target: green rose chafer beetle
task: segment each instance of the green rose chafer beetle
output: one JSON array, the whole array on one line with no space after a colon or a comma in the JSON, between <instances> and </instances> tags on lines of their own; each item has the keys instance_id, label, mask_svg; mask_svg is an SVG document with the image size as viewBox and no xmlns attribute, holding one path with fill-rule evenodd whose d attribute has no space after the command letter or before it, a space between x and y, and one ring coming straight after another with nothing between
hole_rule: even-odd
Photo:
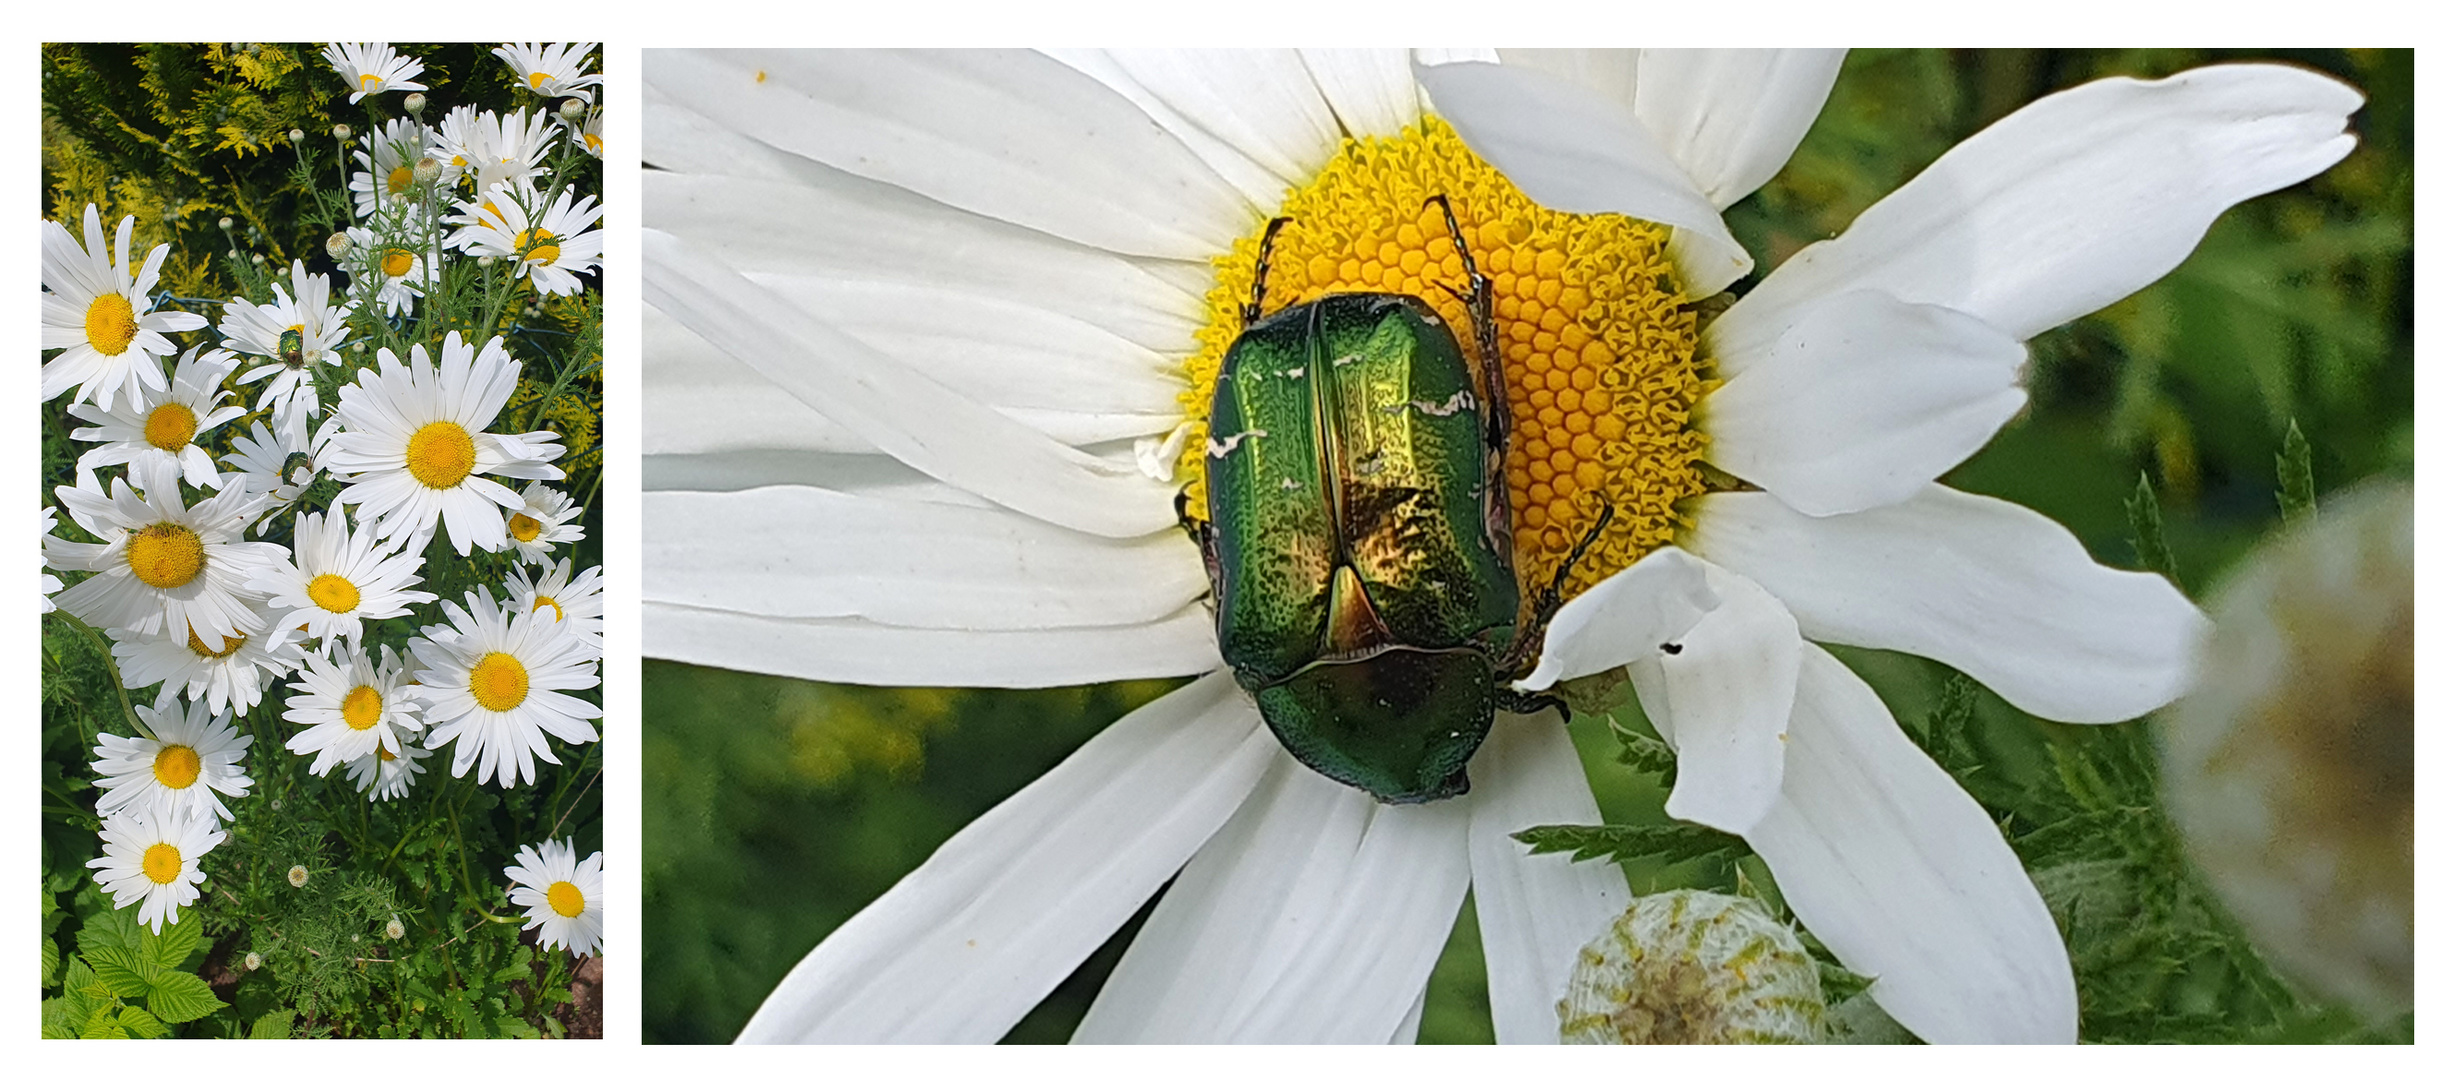
<instances>
[{"instance_id":1,"label":"green rose chafer beetle","mask_svg":"<svg viewBox=\"0 0 2453 1080\"><path fill-rule=\"evenodd\" d=\"M1244 330L1225 354L1213 394L1204 464L1208 519L1179 514L1202 553L1213 591L1221 653L1284 747L1304 765L1389 803L1425 802L1465 793L1467 762L1486 736L1498 707L1527 712L1560 704L1505 685L1529 666L1578 548L1527 612L1516 574L1504 471L1509 431L1490 281L1478 270L1445 196L1437 196L1470 285L1457 295L1472 317L1480 363L1471 362L1441 316L1418 296L1338 292L1262 316L1271 246L1287 218L1274 219L1263 236Z\"/></svg>"}]
</instances>

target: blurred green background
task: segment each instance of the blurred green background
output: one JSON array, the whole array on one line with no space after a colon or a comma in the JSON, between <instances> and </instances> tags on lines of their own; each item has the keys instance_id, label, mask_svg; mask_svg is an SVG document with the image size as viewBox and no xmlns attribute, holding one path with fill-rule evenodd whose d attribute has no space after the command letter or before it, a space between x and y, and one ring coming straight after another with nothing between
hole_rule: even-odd
<instances>
[{"instance_id":1,"label":"blurred green background","mask_svg":"<svg viewBox=\"0 0 2453 1080\"><path fill-rule=\"evenodd\" d=\"M2228 211L2185 265L2146 291L2031 342L2030 408L1945 482L2030 506L2069 526L2106 565L2140 566L2125 499L2151 484L2183 588L2202 599L2240 555L2278 524L2276 458L2292 423L2307 436L2319 497L2376 475L2412 476L2412 52L2125 51L1860 51L1851 55L1819 120L1781 175L1728 213L1733 231L1759 258L1754 281L1804 244L1829 236L1967 135L2042 95L2111 74L2153 78L2224 60L2274 59L2331 73L2365 92L2355 153L2317 178ZM645 1039L654 1042L726 1041L805 952L978 814L1041 774L1115 718L1176 684L1151 682L1027 692L843 687L649 661L645 665L645 756ZM2309 1004L2236 939L2226 915L2180 872L2153 796L2150 722L2097 729L2043 724L1979 691L1964 729L1947 699L1966 692L1938 665L1895 654L1835 649L1873 683L1905 725L2003 819L2068 931L2081 984L2083 1037L2092 1040L2292 1040L2362 1036L2354 1022ZM1478 941L1469 904L1434 976L1420 1036L1425 1043L1490 1040ZM1659 779L1616 763L1617 746L1600 717L1579 717L1572 726L1609 821L1660 822ZM1137 927L1136 918L1015 1029L1009 1041L1064 1040ZM1763 881L1753 862L1629 863L1636 891ZM1617 719L1642 727L1631 705Z\"/></svg>"}]
</instances>

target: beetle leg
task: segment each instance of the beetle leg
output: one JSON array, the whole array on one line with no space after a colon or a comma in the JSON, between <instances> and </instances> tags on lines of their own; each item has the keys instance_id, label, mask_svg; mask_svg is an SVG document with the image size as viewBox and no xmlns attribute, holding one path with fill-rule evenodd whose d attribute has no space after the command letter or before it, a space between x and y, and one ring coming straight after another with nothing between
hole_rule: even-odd
<instances>
[{"instance_id":1,"label":"beetle leg","mask_svg":"<svg viewBox=\"0 0 2453 1080\"><path fill-rule=\"evenodd\" d=\"M1174 504L1179 526L1196 545L1201 554L1214 597L1217 592L1220 571L1217 550L1215 526L1211 522L1195 519L1188 514L1190 484L1186 484L1175 496Z\"/></svg>"},{"instance_id":2,"label":"beetle leg","mask_svg":"<svg viewBox=\"0 0 2453 1080\"><path fill-rule=\"evenodd\" d=\"M1261 310L1266 290L1266 281L1275 237L1283 227L1291 222L1291 218L1282 216L1270 220L1261 239L1256 263L1253 288L1250 300L1242 308L1242 321L1247 328L1261 318Z\"/></svg>"},{"instance_id":3,"label":"beetle leg","mask_svg":"<svg viewBox=\"0 0 2453 1080\"><path fill-rule=\"evenodd\" d=\"M1546 709L1556 709L1563 724L1572 720L1571 710L1563 698L1555 695L1543 693L1527 693L1500 686L1494 693L1494 702L1501 707L1520 714L1534 714Z\"/></svg>"}]
</instances>

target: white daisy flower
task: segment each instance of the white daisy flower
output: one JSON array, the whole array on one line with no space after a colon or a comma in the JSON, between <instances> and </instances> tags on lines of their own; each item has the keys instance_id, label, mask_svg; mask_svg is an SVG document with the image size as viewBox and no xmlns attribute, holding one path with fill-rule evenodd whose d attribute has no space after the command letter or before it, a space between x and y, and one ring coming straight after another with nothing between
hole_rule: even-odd
<instances>
[{"instance_id":1,"label":"white daisy flower","mask_svg":"<svg viewBox=\"0 0 2453 1080\"><path fill-rule=\"evenodd\" d=\"M411 606L436 600L435 594L408 588L421 582L422 556L415 550L402 550L380 540L371 526L352 530L346 516L337 509L325 514L301 514L294 527L292 559L277 561L260 569L250 583L267 595L270 606L297 610L277 616L286 622L304 616L304 635L330 644L337 640L357 641L362 636L364 622L409 615Z\"/></svg>"},{"instance_id":2,"label":"white daisy flower","mask_svg":"<svg viewBox=\"0 0 2453 1080\"><path fill-rule=\"evenodd\" d=\"M603 117L601 111L591 110L584 121L578 126L577 135L584 149L592 156L601 160L604 155L602 133Z\"/></svg>"},{"instance_id":3,"label":"white daisy flower","mask_svg":"<svg viewBox=\"0 0 2453 1080\"><path fill-rule=\"evenodd\" d=\"M349 176L348 184L359 219L372 218L384 204L404 204L414 200L414 164L424 153L427 137L425 128L413 119L397 118L360 137L361 149L352 152L360 168Z\"/></svg>"},{"instance_id":4,"label":"white daisy flower","mask_svg":"<svg viewBox=\"0 0 2453 1080\"><path fill-rule=\"evenodd\" d=\"M585 640L595 655L602 656L603 610L601 567L592 566L572 577L572 561L564 558L532 580L525 566L514 566L510 580L505 583L509 596L507 603L512 611L550 611L564 630Z\"/></svg>"},{"instance_id":5,"label":"white daisy flower","mask_svg":"<svg viewBox=\"0 0 2453 1080\"><path fill-rule=\"evenodd\" d=\"M1206 433L1218 358L1241 332L1263 230L1283 213L1266 311L1335 291L1406 292L1472 342L1453 241L1424 200L1448 195L1477 266L1493 278L1511 437L1505 462L1520 582L1569 581L1528 690L1623 665L1682 761L1669 813L1746 836L1804 922L1907 1028L1932 1041L2070 1041L2078 1014L2069 961L2050 916L1988 815L1912 745L1861 679L1804 638L1916 652L1955 665L2045 719L2102 723L2142 714L2181 691L2204 619L2163 579L2098 567L2063 527L2026 509L1933 484L2020 408L2021 340L2142 287L2177 263L2224 206L2311 175L2344 155L2355 93L2315 74L2264 65L2211 68L2155 83L2110 79L2045 99L1969 139L1834 240L1801 251L1698 336L1688 300L1720 291L1750 265L1716 214L1772 175L1818 112L1838 65L1832 54L1663 52L1424 67L1419 93L1404 55L1311 52L1115 54L652 53L649 218L648 655L812 678L909 685L1038 686L1210 672L1123 720L965 831L801 962L744 1030L744 1041L995 1040L1170 879L1174 880L1076 1034L1085 1041L1401 1041L1466 889L1474 890L1499 1039L1547 1042L1576 948L1630 900L1616 868L1529 855L1508 835L1528 825L1599 821L1579 760L1556 719L1500 715L1470 763L1471 794L1417 806L1384 806L1295 762L1222 666L1201 558L1176 527L1177 491L1252 432ZM1700 461L1763 490L1710 491Z\"/></svg>"},{"instance_id":6,"label":"white daisy flower","mask_svg":"<svg viewBox=\"0 0 2453 1080\"><path fill-rule=\"evenodd\" d=\"M455 550L465 557L472 545L491 552L503 549L508 537L499 507L516 509L524 505L511 489L489 478L560 479L564 473L548 463L562 453L556 433L491 434L486 431L516 387L520 365L509 357L500 337L489 339L481 352L453 331L444 340L439 364L429 359L423 344L413 345L406 365L387 348L378 351L378 366L340 390L339 431L324 464L347 482L338 502L359 505L361 518L372 515L376 537L389 540L433 531L439 518L447 526Z\"/></svg>"},{"instance_id":7,"label":"white daisy flower","mask_svg":"<svg viewBox=\"0 0 2453 1080\"><path fill-rule=\"evenodd\" d=\"M329 420L309 437L306 412L293 409L286 417L277 414L270 428L260 419L247 434L234 435L224 461L245 476L251 490L268 497L267 509L253 529L260 536L275 520L279 511L289 508L312 484L320 471L319 462L332 435L337 432L337 423Z\"/></svg>"},{"instance_id":8,"label":"white daisy flower","mask_svg":"<svg viewBox=\"0 0 2453 1080\"><path fill-rule=\"evenodd\" d=\"M472 191L483 192L502 183L533 189L552 141L554 118L548 111L523 109L501 114L464 105L451 110L433 132L428 152L444 166L444 176L455 185L464 177L472 181Z\"/></svg>"},{"instance_id":9,"label":"white daisy flower","mask_svg":"<svg viewBox=\"0 0 2453 1080\"><path fill-rule=\"evenodd\" d=\"M425 771L419 760L431 756L432 752L418 745L404 743L398 753L383 748L348 763L348 777L358 791L366 795L370 802L388 801L405 795L417 777Z\"/></svg>"},{"instance_id":10,"label":"white daisy flower","mask_svg":"<svg viewBox=\"0 0 2453 1080\"><path fill-rule=\"evenodd\" d=\"M103 443L80 456L77 465L81 484L98 469L142 460L162 464L181 472L190 486L220 488L223 481L211 455L199 444L199 437L248 410L235 405L216 408L229 394L219 386L238 362L234 354L217 348L206 353L201 345L190 348L179 360L170 386L160 391L137 387L123 405L109 409L85 402L69 406L69 414L98 426L72 430L72 439Z\"/></svg>"},{"instance_id":11,"label":"white daisy flower","mask_svg":"<svg viewBox=\"0 0 2453 1080\"><path fill-rule=\"evenodd\" d=\"M123 217L116 232L116 258L105 244L97 207L89 202L85 213L83 246L59 222L46 220L42 232L42 349L65 349L43 364L41 395L46 401L75 387L77 403L91 399L109 409L124 385L132 396L138 388L165 389L164 374L153 358L178 351L163 334L199 329L208 324L202 316L180 311L151 311L151 293L170 245L156 245L133 276L129 270L129 250L135 217Z\"/></svg>"},{"instance_id":12,"label":"white daisy flower","mask_svg":"<svg viewBox=\"0 0 2453 1080\"><path fill-rule=\"evenodd\" d=\"M323 56L353 91L348 102L354 105L367 96L393 90L424 90L426 85L411 81L423 71L422 61L397 54L388 43L327 43Z\"/></svg>"},{"instance_id":13,"label":"white daisy flower","mask_svg":"<svg viewBox=\"0 0 2453 1080\"><path fill-rule=\"evenodd\" d=\"M581 74L594 48L594 43L555 44L543 43L508 43L492 50L532 92L544 97L575 97L585 102L593 102L593 95L584 88L602 84L602 74Z\"/></svg>"},{"instance_id":14,"label":"white daisy flower","mask_svg":"<svg viewBox=\"0 0 2453 1080\"><path fill-rule=\"evenodd\" d=\"M219 796L244 797L253 783L242 765L253 736L240 734L232 727L229 714L200 700L189 702L184 709L167 696L152 706L134 706L150 737L129 738L100 732L93 768L103 778L95 782L104 792L97 804L97 812L105 817L131 812L165 819L191 812L206 820L234 818Z\"/></svg>"},{"instance_id":15,"label":"white daisy flower","mask_svg":"<svg viewBox=\"0 0 2453 1080\"><path fill-rule=\"evenodd\" d=\"M151 815L133 813L106 817L100 832L104 855L85 864L96 871L95 882L114 899L114 909L142 902L138 920L159 935L167 924L177 923L180 909L195 903L207 878L199 862L226 838L209 815Z\"/></svg>"},{"instance_id":16,"label":"white daisy flower","mask_svg":"<svg viewBox=\"0 0 2453 1080\"><path fill-rule=\"evenodd\" d=\"M46 536L46 551L54 568L100 571L59 594L58 605L91 624L182 638L191 633L203 638L240 636L262 630L261 618L247 604L261 595L248 582L256 571L287 554L278 544L241 541L245 527L256 518L266 499L244 483L226 484L220 492L189 507L182 504L177 472L167 464L140 462L131 465L131 477L114 479L107 498L98 486L56 486L55 498L83 528L104 541L93 545Z\"/></svg>"},{"instance_id":17,"label":"white daisy flower","mask_svg":"<svg viewBox=\"0 0 2453 1080\"><path fill-rule=\"evenodd\" d=\"M428 259L420 241L413 238L383 239L366 226L352 226L346 230L354 250L362 253L357 261L372 271L368 276L374 279L369 287L386 315L407 315L415 301L439 284L440 272L434 261Z\"/></svg>"},{"instance_id":18,"label":"white daisy flower","mask_svg":"<svg viewBox=\"0 0 2453 1080\"><path fill-rule=\"evenodd\" d=\"M510 903L529 909L524 929L537 929L540 946L566 948L575 956L587 957L597 952L603 936L602 851L578 861L574 847L568 842L549 840L533 848L524 845L516 856L516 864L505 868L505 874L517 886L509 891Z\"/></svg>"},{"instance_id":19,"label":"white daisy flower","mask_svg":"<svg viewBox=\"0 0 2453 1080\"><path fill-rule=\"evenodd\" d=\"M550 562L552 545L560 543L577 543L585 538L584 526L566 523L582 514L585 508L567 495L540 482L527 485L520 493L522 506L507 511L505 530L525 561L542 566Z\"/></svg>"},{"instance_id":20,"label":"white daisy flower","mask_svg":"<svg viewBox=\"0 0 2453 1080\"><path fill-rule=\"evenodd\" d=\"M490 777L503 788L534 779L536 757L559 764L543 737L549 734L570 744L596 741L598 732L587 721L602 715L597 706L559 691L588 689L599 684L589 643L564 629L549 611L511 611L482 591L468 594L466 605L444 603L451 634L413 639L410 646L421 666L415 675L431 731L425 742L433 750L455 742L452 775L463 776L474 761L480 782Z\"/></svg>"},{"instance_id":21,"label":"white daisy flower","mask_svg":"<svg viewBox=\"0 0 2453 1080\"><path fill-rule=\"evenodd\" d=\"M567 295L582 291L577 275L590 272L599 264L603 251L603 232L589 229L604 213L591 195L580 195L574 204L572 191L566 189L541 213L533 214L522 189L497 187L489 190L484 201L459 204L468 225L454 235L453 243L473 256L497 256L513 262L544 295Z\"/></svg>"},{"instance_id":22,"label":"white daisy flower","mask_svg":"<svg viewBox=\"0 0 2453 1080\"><path fill-rule=\"evenodd\" d=\"M286 720L308 727L287 740L286 748L298 755L315 754L308 771L316 776L326 775L336 763L376 757L379 750L398 758L407 742L407 736L423 730L422 704L404 683L402 659L387 645L380 647L380 663L357 647L349 650L338 664L311 652L287 702Z\"/></svg>"},{"instance_id":23,"label":"white daisy flower","mask_svg":"<svg viewBox=\"0 0 2453 1080\"><path fill-rule=\"evenodd\" d=\"M295 412L312 415L320 406L313 370L315 364L340 365L339 347L351 333L346 320L355 307L355 300L332 304L330 279L325 274L307 274L303 262L294 259L291 274L292 294L274 285L274 303L258 305L241 298L231 299L219 327L226 346L238 352L267 358L270 362L254 366L239 377L240 384L272 378L259 399L259 408L268 396L277 421Z\"/></svg>"},{"instance_id":24,"label":"white daisy flower","mask_svg":"<svg viewBox=\"0 0 2453 1080\"><path fill-rule=\"evenodd\" d=\"M56 610L56 606L50 598L51 594L58 592L65 586L56 576L46 573L41 575L41 610L46 613ZM50 536L57 523L54 506L44 506L41 513L42 523L42 533L46 538Z\"/></svg>"},{"instance_id":25,"label":"white daisy flower","mask_svg":"<svg viewBox=\"0 0 2453 1080\"><path fill-rule=\"evenodd\" d=\"M178 692L219 712L230 709L243 716L261 700L264 685L297 668L303 660L296 629L272 624L273 613L259 602L249 602L250 610L270 627L258 632L206 639L191 631L183 637L114 629L107 631L125 685L132 689L163 683L165 693Z\"/></svg>"}]
</instances>

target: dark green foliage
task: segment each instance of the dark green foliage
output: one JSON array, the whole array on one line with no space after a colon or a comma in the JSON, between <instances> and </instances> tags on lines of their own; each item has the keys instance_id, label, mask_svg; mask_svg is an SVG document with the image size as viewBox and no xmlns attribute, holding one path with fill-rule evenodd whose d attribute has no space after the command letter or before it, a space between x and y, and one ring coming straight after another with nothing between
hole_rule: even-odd
<instances>
[{"instance_id":1,"label":"dark green foliage","mask_svg":"<svg viewBox=\"0 0 2453 1080\"><path fill-rule=\"evenodd\" d=\"M1569 851L1576 862L1605 857L1623 863L1653 856L1673 863L1710 858L1732 861L1752 853L1742 838L1692 823L1674 822L1657 825L1538 826L1510 835L1528 846L1534 855Z\"/></svg>"},{"instance_id":2,"label":"dark green foliage","mask_svg":"<svg viewBox=\"0 0 2453 1080\"><path fill-rule=\"evenodd\" d=\"M2276 457L2278 480L2277 502L2285 520L2297 519L2314 509L2316 500L2314 479L2309 446L2295 419L2290 424L2284 438L2282 450Z\"/></svg>"}]
</instances>

